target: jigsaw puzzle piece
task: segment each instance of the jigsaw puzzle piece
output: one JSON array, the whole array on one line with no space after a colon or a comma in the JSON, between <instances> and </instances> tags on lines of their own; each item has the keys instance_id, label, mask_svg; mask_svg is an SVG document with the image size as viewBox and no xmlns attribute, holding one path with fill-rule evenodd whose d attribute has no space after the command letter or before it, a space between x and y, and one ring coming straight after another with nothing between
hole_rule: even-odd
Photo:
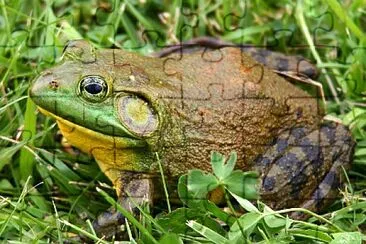
<instances>
[{"instance_id":1,"label":"jigsaw puzzle piece","mask_svg":"<svg viewBox=\"0 0 366 244\"><path fill-rule=\"evenodd\" d=\"M72 60L79 59L81 62L85 64L89 64L97 62L97 58L95 49L86 41L78 40L74 40L76 41L70 40L65 46L63 51L63 55L66 60L68 58ZM112 60L112 55L111 57L106 60Z\"/></svg>"},{"instance_id":2,"label":"jigsaw puzzle piece","mask_svg":"<svg viewBox=\"0 0 366 244\"><path fill-rule=\"evenodd\" d=\"M185 40L189 40L193 38L195 36L195 32L199 26L199 17L197 12L193 12L191 9L182 7L184 8L180 8L180 12L182 17L181 21L181 25L179 28L178 36L179 40L179 43L181 43L185 41Z\"/></svg>"},{"instance_id":3,"label":"jigsaw puzzle piece","mask_svg":"<svg viewBox=\"0 0 366 244\"><path fill-rule=\"evenodd\" d=\"M351 54L348 58L348 62L350 66L351 64L350 72L346 75L345 79L350 81L346 83L351 87L349 89L355 94L363 96L366 89L366 87L365 82L361 82L359 81L364 81L366 77L366 71L365 73L366 65L365 57L366 53L366 47L364 46L358 46L352 50Z\"/></svg>"},{"instance_id":4,"label":"jigsaw puzzle piece","mask_svg":"<svg viewBox=\"0 0 366 244\"><path fill-rule=\"evenodd\" d=\"M84 5L90 5L90 3L86 2L71 2L72 6L71 7L67 4L71 4L70 3L59 1L55 1L51 3L51 7L55 16L56 19L60 22L67 21L70 26L76 26L79 24L80 20L80 16L87 14L81 10L87 6Z\"/></svg>"},{"instance_id":5,"label":"jigsaw puzzle piece","mask_svg":"<svg viewBox=\"0 0 366 244\"><path fill-rule=\"evenodd\" d=\"M87 35L93 40L97 40L99 44L100 44L102 48L107 48L115 45L117 37L117 29L121 23L121 19L128 18L128 16L124 17L122 13L125 11L126 6L123 6L120 1L114 0L110 0L106 1L100 1L96 8L95 17L95 23L97 26L93 32Z\"/></svg>"},{"instance_id":6,"label":"jigsaw puzzle piece","mask_svg":"<svg viewBox=\"0 0 366 244\"><path fill-rule=\"evenodd\" d=\"M224 12L223 21L223 27L228 33L230 33L225 36L225 40L229 40L234 41L235 39L235 43L240 45L244 47L247 46L249 41L246 37L245 32L246 30L245 21L248 17L249 9L248 11L249 2L246 0L242 1L237 2L239 3L232 2L231 4L236 6L229 8L231 10L225 10L228 12Z\"/></svg>"},{"instance_id":7,"label":"jigsaw puzzle piece","mask_svg":"<svg viewBox=\"0 0 366 244\"><path fill-rule=\"evenodd\" d=\"M58 55L58 51L59 49L53 45L45 45L38 47L28 48L23 51L21 51L21 57L25 58L26 61L27 59L27 64L31 66L32 68L36 69L37 72L41 72L44 68L54 64L56 63Z\"/></svg>"},{"instance_id":8,"label":"jigsaw puzzle piece","mask_svg":"<svg viewBox=\"0 0 366 244\"><path fill-rule=\"evenodd\" d=\"M300 44L296 44L295 45L296 41L294 41L295 32L298 32L298 30L293 28L281 28L279 29L275 29L273 30L273 34L269 41L268 48L282 48L280 47L288 48L299 47L299 46L303 47L304 44L298 45Z\"/></svg>"},{"instance_id":9,"label":"jigsaw puzzle piece","mask_svg":"<svg viewBox=\"0 0 366 244\"><path fill-rule=\"evenodd\" d=\"M146 16L144 16L148 21L141 21L141 26L137 26L143 30L137 31L131 29L133 26L132 22L137 18L140 22L139 16L136 16L136 8L138 7L131 3L112 0L100 3L96 11L96 23L99 27L100 31L95 32L92 34L96 36L99 41L102 35L102 47L121 47L126 50L147 52L143 50L149 49L151 50L160 47L164 47L164 33L161 32L162 26L158 23ZM128 35L129 39L126 40L126 34L120 34L116 32L120 26L124 28ZM156 11L152 3L151 10L146 11Z\"/></svg>"},{"instance_id":10,"label":"jigsaw puzzle piece","mask_svg":"<svg viewBox=\"0 0 366 244\"><path fill-rule=\"evenodd\" d=\"M57 56L57 51L55 45L54 39L48 40L48 44L43 45L35 44L34 45L35 41L31 39L31 36L28 30L24 29L16 29L11 34L12 38L6 45L1 48L2 52L8 52L11 50L18 53L20 58L26 60L27 63L23 62L24 63L18 65L26 65L24 66L30 65L36 69L40 69L40 67L44 66L48 66L54 64ZM8 65L4 65L5 68Z\"/></svg>"},{"instance_id":11,"label":"jigsaw puzzle piece","mask_svg":"<svg viewBox=\"0 0 366 244\"><path fill-rule=\"evenodd\" d=\"M317 26L315 26L311 33L313 38L314 44L317 48L326 48L327 52L330 49L337 48L338 44L329 44L332 42L326 41L328 42L323 42L317 37L325 34L323 33L330 33L333 31L334 25L334 16L332 12L327 11L322 14L316 17L315 18L315 19L319 19Z\"/></svg>"},{"instance_id":12,"label":"jigsaw puzzle piece","mask_svg":"<svg viewBox=\"0 0 366 244\"><path fill-rule=\"evenodd\" d=\"M17 65L22 65L26 69L29 64L33 68L38 69L43 66L48 66L55 63L57 52L54 42L52 39L49 44L40 46L38 45L34 45L32 40L30 40L30 35L28 30L23 30L19 29L13 31L11 35L14 37L4 46L0 47L0 51L3 53L11 52L10 51L18 53L18 58L25 60ZM4 57L8 56L5 53ZM2 67L7 67L7 64Z\"/></svg>"}]
</instances>

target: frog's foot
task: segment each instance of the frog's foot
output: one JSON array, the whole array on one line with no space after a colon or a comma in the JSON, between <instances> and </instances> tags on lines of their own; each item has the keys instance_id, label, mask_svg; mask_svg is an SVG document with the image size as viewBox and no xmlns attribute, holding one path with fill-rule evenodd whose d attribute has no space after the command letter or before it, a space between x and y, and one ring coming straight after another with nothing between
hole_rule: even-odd
<instances>
[{"instance_id":1,"label":"frog's foot","mask_svg":"<svg viewBox=\"0 0 366 244\"><path fill-rule=\"evenodd\" d=\"M113 236L121 235L124 231L123 224L125 224L125 217L113 207L111 207L111 208L101 214L93 221L92 225L94 230L100 238L104 236L106 239L110 239Z\"/></svg>"},{"instance_id":2,"label":"frog's foot","mask_svg":"<svg viewBox=\"0 0 366 244\"><path fill-rule=\"evenodd\" d=\"M334 201L339 194L339 189L343 172L342 168L348 168L350 164L353 152L354 144L349 131L345 126L332 122L321 125L319 129L313 131L302 127L289 130L282 133L271 147L261 156L256 159L256 167L261 173L261 193L262 199L274 209L294 207L302 207L317 212L321 211L326 205ZM298 218L304 217L299 214L292 215Z\"/></svg>"},{"instance_id":3,"label":"frog's foot","mask_svg":"<svg viewBox=\"0 0 366 244\"><path fill-rule=\"evenodd\" d=\"M138 216L139 212L137 206L141 206L145 203L151 203L152 199L153 186L151 177L143 177L145 176L136 172L121 172L121 176L115 184L119 197L118 202L122 207L130 212L135 216ZM103 235L106 239L110 239L113 236L118 236L118 239L126 239L127 237L123 224L125 224L125 217L114 207L112 207L105 212L99 215L93 223L93 227L98 236L102 237Z\"/></svg>"},{"instance_id":4,"label":"frog's foot","mask_svg":"<svg viewBox=\"0 0 366 244\"><path fill-rule=\"evenodd\" d=\"M343 172L342 167L344 160L341 155L339 155L333 165L329 172L327 173L318 186L314 191L309 199L303 199L306 201L299 207L310 210L314 212L319 212L327 206L339 198L339 189L341 185ZM305 219L310 217L303 212L294 212L290 214L290 218L299 219Z\"/></svg>"}]
</instances>

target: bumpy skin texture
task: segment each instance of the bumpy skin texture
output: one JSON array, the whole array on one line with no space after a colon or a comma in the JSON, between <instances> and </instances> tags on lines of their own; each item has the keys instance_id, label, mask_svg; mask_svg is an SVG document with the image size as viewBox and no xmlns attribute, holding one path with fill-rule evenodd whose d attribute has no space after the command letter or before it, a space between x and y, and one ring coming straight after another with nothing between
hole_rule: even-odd
<instances>
[{"instance_id":1,"label":"bumpy skin texture","mask_svg":"<svg viewBox=\"0 0 366 244\"><path fill-rule=\"evenodd\" d=\"M318 100L255 61L251 56L277 67L275 61L269 61L268 56L279 57L263 51L249 50L250 55L235 47L225 47L218 49L197 49L183 54L175 49L151 58L120 50L94 50L86 41L74 41L67 46L62 63L51 69L44 71L36 80L30 91L30 95L43 112L56 118L61 131L71 144L94 156L103 172L110 178L116 188L122 203L126 202L124 191L137 181L142 182L140 189L130 193L152 198L154 184L150 183L158 171L155 152L159 154L167 177L175 178L191 169L195 168L210 171L209 156L213 149L226 154L235 149L238 154L237 168L245 170L256 169L260 174L260 192L264 201L276 208L302 206L315 210L326 203L325 198L335 196L340 179L341 166L348 168L354 144L349 131L342 125L333 123L323 124L323 110ZM105 99L98 102L87 101L80 93L80 80L91 75L105 79L108 89ZM147 117L150 124L149 130L143 130L130 119L126 122L125 106L131 99L140 100L153 111ZM302 68L311 76L317 73L307 65ZM141 180L148 175L149 181ZM288 60L300 60L292 57Z\"/></svg>"}]
</instances>

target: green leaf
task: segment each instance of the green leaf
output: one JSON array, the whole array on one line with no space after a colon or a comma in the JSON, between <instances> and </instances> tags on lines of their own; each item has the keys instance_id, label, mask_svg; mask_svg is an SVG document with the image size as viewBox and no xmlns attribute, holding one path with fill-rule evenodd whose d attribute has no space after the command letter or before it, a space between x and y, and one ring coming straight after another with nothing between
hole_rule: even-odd
<instances>
[{"instance_id":1,"label":"green leaf","mask_svg":"<svg viewBox=\"0 0 366 244\"><path fill-rule=\"evenodd\" d=\"M167 214L160 215L157 217L157 221L161 226L163 228L167 231L172 232L179 234L185 234L189 228L187 228L186 223L188 220L197 219L203 216L203 212L199 211L199 209L187 208L179 208Z\"/></svg>"},{"instance_id":2,"label":"green leaf","mask_svg":"<svg viewBox=\"0 0 366 244\"><path fill-rule=\"evenodd\" d=\"M296 236L314 240L323 241L327 243L331 241L332 241L332 239L329 235L324 232L318 230L306 229L292 229L288 230L288 232Z\"/></svg>"},{"instance_id":3,"label":"green leaf","mask_svg":"<svg viewBox=\"0 0 366 244\"><path fill-rule=\"evenodd\" d=\"M193 192L194 192L196 196L200 198L204 198L207 196L208 192L218 187L218 182L216 178L211 174L207 174L200 170L191 170L188 174L188 191Z\"/></svg>"},{"instance_id":4,"label":"green leaf","mask_svg":"<svg viewBox=\"0 0 366 244\"><path fill-rule=\"evenodd\" d=\"M237 236L242 236L243 239L245 235L246 236L249 236L253 231L261 219L261 214L255 213L249 213L242 215L231 227L229 233L229 240L233 240L239 237Z\"/></svg>"},{"instance_id":5,"label":"green leaf","mask_svg":"<svg viewBox=\"0 0 366 244\"><path fill-rule=\"evenodd\" d=\"M273 228L280 228L285 226L286 224L286 219L283 217L279 215L280 216L275 215L275 211L274 211L270 208L268 206L264 206L264 214L271 214L269 215L264 216L264 221L268 227Z\"/></svg>"},{"instance_id":6,"label":"green leaf","mask_svg":"<svg viewBox=\"0 0 366 244\"><path fill-rule=\"evenodd\" d=\"M49 153L49 152L44 150L40 150L40 153L47 161L61 172L64 178L66 178L71 181L77 181L81 180L80 176L76 173L70 168L61 160L57 158L54 154Z\"/></svg>"},{"instance_id":7,"label":"green leaf","mask_svg":"<svg viewBox=\"0 0 366 244\"><path fill-rule=\"evenodd\" d=\"M258 191L257 193L258 185L258 177L256 172L244 172L244 173L240 170L235 170L231 175L224 179L224 182L228 190L241 197L248 199L257 199L258 197Z\"/></svg>"},{"instance_id":8,"label":"green leaf","mask_svg":"<svg viewBox=\"0 0 366 244\"><path fill-rule=\"evenodd\" d=\"M207 205L205 205L207 211L211 213L212 215L225 223L230 226L236 221L236 218L232 215L224 211L213 203L209 201L207 201Z\"/></svg>"},{"instance_id":9,"label":"green leaf","mask_svg":"<svg viewBox=\"0 0 366 244\"><path fill-rule=\"evenodd\" d=\"M236 200L240 205L242 207L247 211L249 212L260 213L260 211L249 201L248 200L241 197L237 195L232 192L229 191L229 192Z\"/></svg>"},{"instance_id":10,"label":"green leaf","mask_svg":"<svg viewBox=\"0 0 366 244\"><path fill-rule=\"evenodd\" d=\"M16 152L17 152L24 146L25 142L23 141L13 146L9 147L2 148L0 151L0 171L2 170L4 166L10 163L11 163L12 158Z\"/></svg>"},{"instance_id":11,"label":"green leaf","mask_svg":"<svg viewBox=\"0 0 366 244\"><path fill-rule=\"evenodd\" d=\"M211 155L211 162L213 170L213 172L217 177L220 181L224 179L229 176L232 172L235 166L237 160L237 156L236 152L231 152L230 156L226 164L225 163L225 157L221 154L217 152L214 151Z\"/></svg>"},{"instance_id":12,"label":"green leaf","mask_svg":"<svg viewBox=\"0 0 366 244\"><path fill-rule=\"evenodd\" d=\"M35 114L36 106L33 101L29 98L27 100L25 116L24 121L24 131L22 134L22 140L27 142L29 145L33 145L33 144L32 140L36 133L36 116ZM34 155L26 149L22 147L20 154L20 171L21 179L25 182L26 180L32 173L35 161L34 160Z\"/></svg>"},{"instance_id":13,"label":"green leaf","mask_svg":"<svg viewBox=\"0 0 366 244\"><path fill-rule=\"evenodd\" d=\"M224 165L225 157L221 153L214 151L211 154L211 163L214 174L219 173L222 169L223 163Z\"/></svg>"},{"instance_id":14,"label":"green leaf","mask_svg":"<svg viewBox=\"0 0 366 244\"><path fill-rule=\"evenodd\" d=\"M360 232L343 232L339 233L335 233L331 235L335 238L331 241L330 244L361 244L362 242L362 237Z\"/></svg>"},{"instance_id":15,"label":"green leaf","mask_svg":"<svg viewBox=\"0 0 366 244\"><path fill-rule=\"evenodd\" d=\"M202 211L201 209L193 208L179 208L167 214L158 215L157 219L157 223L164 229L168 232L173 232L177 234L196 234L186 225L187 221L194 220L194 221L203 225L220 234L224 235L225 232L219 223L215 220L210 217L207 213L207 211Z\"/></svg>"},{"instance_id":16,"label":"green leaf","mask_svg":"<svg viewBox=\"0 0 366 244\"><path fill-rule=\"evenodd\" d=\"M206 211L207 197L208 192L214 189L218 186L216 177L211 174L206 174L200 170L192 170L186 175L184 175L179 178L178 187L178 193L180 200L188 206L192 208L199 208Z\"/></svg>"}]
</instances>

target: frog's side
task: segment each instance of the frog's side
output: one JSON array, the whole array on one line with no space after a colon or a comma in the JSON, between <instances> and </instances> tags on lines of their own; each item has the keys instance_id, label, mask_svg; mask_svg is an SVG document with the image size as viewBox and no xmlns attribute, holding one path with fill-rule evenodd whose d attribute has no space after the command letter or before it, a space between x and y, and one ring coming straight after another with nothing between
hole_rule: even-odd
<instances>
[{"instance_id":1,"label":"frog's side","mask_svg":"<svg viewBox=\"0 0 366 244\"><path fill-rule=\"evenodd\" d=\"M241 169L257 169L261 175L260 190L262 199L276 208L297 206L315 210L325 202L325 198L335 196L340 179L341 166L349 166L354 144L348 131L343 125L332 123L322 124L322 113L317 100L260 64L237 48L229 47L214 51L210 57L221 56L219 61L203 60L201 51L182 55L172 54L164 58L145 57L121 50L95 50L84 41L70 42L65 51L63 61L60 65L43 72L35 82L30 91L30 95L43 112L56 118L61 131L71 144L94 156L101 169L113 181L122 204L127 202L125 192L136 193L151 199L154 193L154 174L159 172L155 152L159 154L166 176L174 178L193 168L210 170L208 159L211 151L215 150L226 154L235 149L239 155L237 167ZM105 88L105 94L100 90Z\"/></svg>"}]
</instances>

